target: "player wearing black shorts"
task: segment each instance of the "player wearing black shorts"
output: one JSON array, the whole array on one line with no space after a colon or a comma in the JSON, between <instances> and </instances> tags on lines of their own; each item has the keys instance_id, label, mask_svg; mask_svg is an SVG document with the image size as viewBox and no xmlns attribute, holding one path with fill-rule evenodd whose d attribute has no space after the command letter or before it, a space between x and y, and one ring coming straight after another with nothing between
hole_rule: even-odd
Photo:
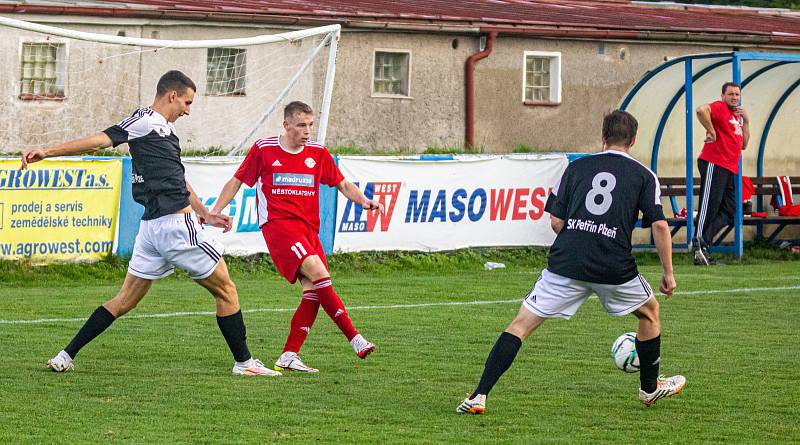
<instances>
[{"instance_id":1,"label":"player wearing black shorts","mask_svg":"<svg viewBox=\"0 0 800 445\"><path fill-rule=\"evenodd\" d=\"M152 106L138 110L117 124L97 134L43 149L26 149L22 156L22 169L33 163L49 157L83 154L124 143L128 143L132 160L133 198L145 208L125 280L117 295L97 308L66 348L46 363L52 371L63 372L73 370L73 361L79 350L103 332L118 318L133 309L146 294L155 280L171 274L176 266L186 270L191 278L210 291L215 298L218 325L235 359L233 374L272 376L281 374L268 368L250 354L246 341L246 333L235 285L231 280L218 242L204 234L201 227L192 217L192 210L208 224L224 228L231 227L230 217L211 213L202 205L184 177L184 168L180 159L180 147L173 123L180 117L189 114L196 90L193 81L179 71L169 71L160 78Z\"/></svg>"},{"instance_id":2,"label":"player wearing black shorts","mask_svg":"<svg viewBox=\"0 0 800 445\"><path fill-rule=\"evenodd\" d=\"M571 162L546 202L546 211L550 213L551 225L557 236L550 250L547 267L522 305L516 317L498 339L488 357L478 386L457 408L457 412L479 414L485 411L486 397L504 372L511 366L523 341L548 318L555 317L570 319L591 294L597 294L606 311L612 316L635 315L639 321L635 346L641 361L639 400L648 407L661 398L674 395L682 389L686 380L683 376L659 377L660 349L660 328L659 305L647 281L638 273L635 260L631 254L631 235L641 211L643 227L651 227L662 266L661 292L668 296L672 294L676 286L672 268L670 231L664 217L660 200L659 183L655 174L630 156L628 152L634 144L638 123L631 114L621 111L615 111L604 117L602 132L604 151Z\"/></svg>"}]
</instances>

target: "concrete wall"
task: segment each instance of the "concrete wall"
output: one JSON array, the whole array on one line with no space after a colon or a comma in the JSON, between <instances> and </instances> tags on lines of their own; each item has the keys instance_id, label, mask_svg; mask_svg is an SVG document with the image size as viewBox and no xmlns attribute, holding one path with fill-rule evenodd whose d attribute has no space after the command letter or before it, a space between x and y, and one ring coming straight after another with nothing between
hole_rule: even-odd
<instances>
[{"instance_id":1,"label":"concrete wall","mask_svg":"<svg viewBox=\"0 0 800 445\"><path fill-rule=\"evenodd\" d=\"M371 149L388 149L409 148L421 150L427 147L462 147L464 143L464 61L477 50L477 38L453 34L422 34L363 32L347 32L343 33L337 64L329 145L350 145ZM410 86L410 98L372 97L373 67L375 49L407 50L411 51Z\"/></svg>"},{"instance_id":2,"label":"concrete wall","mask_svg":"<svg viewBox=\"0 0 800 445\"><path fill-rule=\"evenodd\" d=\"M305 40L300 45L287 43L247 47L247 86L245 96L205 96L207 49L176 50L166 49L151 50L138 47L102 44L55 37L52 41L65 42L67 50L67 80L66 99L57 101L19 100L19 57L21 42L40 41L45 36L0 26L0 102L0 136L0 153L19 151L26 147L51 145L99 131L127 117L137 108L152 105L158 78L169 69L180 69L195 81L198 89L190 116L179 119L175 124L184 149L207 149L217 146L221 154L237 143L253 128L318 42L316 38ZM126 36L179 40L235 38L282 32L287 29L224 27L167 24L151 25L122 24L118 25L52 23L52 25L74 30L113 35L124 32ZM322 97L319 84L315 86L313 66L301 79L287 100L302 100L317 105ZM281 131L282 104L246 143L248 147L256 138L274 135ZM319 63L325 63L327 50L323 49Z\"/></svg>"},{"instance_id":3,"label":"concrete wall","mask_svg":"<svg viewBox=\"0 0 800 445\"><path fill-rule=\"evenodd\" d=\"M477 116L476 141L491 151L503 150L521 144L538 150L583 151L600 146L600 132L603 114L616 107L627 91L649 70L664 62L665 58L688 54L724 50L719 48L670 44L652 44L605 42L605 54L598 54L598 41L561 40L508 37L501 36L497 39L493 53L478 64L476 71L477 91ZM561 53L562 103L558 106L524 105L521 99L524 51L549 51Z\"/></svg>"},{"instance_id":4,"label":"concrete wall","mask_svg":"<svg viewBox=\"0 0 800 445\"><path fill-rule=\"evenodd\" d=\"M17 98L20 42L33 34L0 27L0 117L0 153L18 151L27 146L51 144L103 129L125 117L138 107L150 105L157 79L167 69L182 69L198 84L198 94L190 116L178 120L177 125L184 149L218 147L222 153L240 141L249 132L295 71L284 66L297 67L317 42L306 40L301 47L290 44L247 48L248 89L245 97L214 97L205 95L206 50L166 50L138 53L136 48L101 46L69 41L69 80L66 100L54 102L22 101ZM730 47L668 43L604 42L605 53L599 54L598 41L530 38L500 35L490 56L476 63L475 126L476 144L486 152L504 152L520 145L539 151L592 151L600 146L600 127L603 114L616 107L627 91L648 71L668 58L695 53L727 51ZM463 147L465 142L464 62L479 49L479 38L476 34L387 32L345 28L340 42L327 142L328 146L355 146L366 150L409 149L419 152L427 147ZM219 39L275 33L286 29L203 23L199 24L113 19L116 24L96 18L48 18L55 26L114 35L122 30L128 36L168 39ZM524 51L552 51L561 53L562 78L562 102L556 106L525 105L522 100L523 59ZM410 98L373 97L372 90L374 53L376 49L407 50L411 53ZM325 49L288 100L303 100L320 108L326 59ZM766 167L769 174L800 169L800 160L789 140L783 138L768 146ZM659 174L683 175L684 156L681 141L666 141L662 147ZM281 112L276 113L247 142L281 132ZM777 121L772 133L798 131L790 118ZM640 143L632 154L649 165L650 147ZM797 100L790 100L784 107L789 116L798 114ZM754 171L754 153L745 156L746 171ZM108 56L119 54L98 64L98 55ZM701 103L718 98L694 98Z\"/></svg>"},{"instance_id":5,"label":"concrete wall","mask_svg":"<svg viewBox=\"0 0 800 445\"><path fill-rule=\"evenodd\" d=\"M0 28L0 98L0 152L19 151L26 147L56 143L62 141L65 135L76 138L87 131L97 131L112 125L111 117L116 120L133 111L122 105L131 102L138 103L137 97L138 69L136 60L118 60L98 66L96 57L84 57L88 44L78 41L51 37L50 42L64 44L68 55L66 94L65 100L39 101L19 100L20 57L22 42L46 42L42 35L5 28ZM94 32L117 33L117 27L92 26ZM114 83L103 82L106 79L114 79Z\"/></svg>"}]
</instances>

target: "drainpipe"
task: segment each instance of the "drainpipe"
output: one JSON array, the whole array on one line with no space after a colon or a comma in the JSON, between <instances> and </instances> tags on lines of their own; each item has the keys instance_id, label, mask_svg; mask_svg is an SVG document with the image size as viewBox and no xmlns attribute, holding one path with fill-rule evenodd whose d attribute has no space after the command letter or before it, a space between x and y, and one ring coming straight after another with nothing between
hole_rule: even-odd
<instances>
[{"instance_id":1,"label":"drainpipe","mask_svg":"<svg viewBox=\"0 0 800 445\"><path fill-rule=\"evenodd\" d=\"M474 146L474 77L474 66L477 61L487 57L492 51L494 42L498 34L495 30L488 33L484 50L471 55L467 60L465 64L465 92L466 96L465 111L465 124L466 148L471 150Z\"/></svg>"}]
</instances>

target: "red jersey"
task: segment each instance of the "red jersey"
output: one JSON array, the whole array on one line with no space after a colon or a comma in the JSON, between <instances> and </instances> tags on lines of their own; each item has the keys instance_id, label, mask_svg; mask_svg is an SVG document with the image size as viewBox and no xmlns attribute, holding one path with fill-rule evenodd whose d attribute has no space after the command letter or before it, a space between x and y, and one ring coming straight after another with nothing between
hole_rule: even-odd
<instances>
[{"instance_id":1,"label":"red jersey","mask_svg":"<svg viewBox=\"0 0 800 445\"><path fill-rule=\"evenodd\" d=\"M722 167L734 173L738 173L739 161L741 155L743 140L742 126L739 119L728 106L727 104L721 101L717 101L710 104L712 125L716 133L716 141L709 143L705 143L701 152L699 158Z\"/></svg>"},{"instance_id":2,"label":"red jersey","mask_svg":"<svg viewBox=\"0 0 800 445\"><path fill-rule=\"evenodd\" d=\"M257 200L259 227L269 221L291 219L303 221L315 230L319 230L319 183L331 186L338 185L344 179L327 148L310 140L299 152L293 154L280 145L278 136L256 141L234 175L239 180L251 187L257 184Z\"/></svg>"}]
</instances>

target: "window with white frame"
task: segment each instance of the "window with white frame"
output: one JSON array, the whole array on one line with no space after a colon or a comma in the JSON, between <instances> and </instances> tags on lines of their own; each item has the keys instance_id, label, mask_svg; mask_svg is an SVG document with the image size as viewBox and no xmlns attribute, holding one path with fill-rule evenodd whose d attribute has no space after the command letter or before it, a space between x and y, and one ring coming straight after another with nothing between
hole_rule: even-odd
<instances>
[{"instance_id":1,"label":"window with white frame","mask_svg":"<svg viewBox=\"0 0 800 445\"><path fill-rule=\"evenodd\" d=\"M557 52L525 51L523 65L523 86L522 99L525 104L559 104L561 100L561 53Z\"/></svg>"},{"instance_id":2,"label":"window with white frame","mask_svg":"<svg viewBox=\"0 0 800 445\"><path fill-rule=\"evenodd\" d=\"M65 66L66 62L65 57L66 52L64 43L36 42L22 42L20 70L20 81L19 98L24 100L61 99L65 98Z\"/></svg>"},{"instance_id":3,"label":"window with white frame","mask_svg":"<svg viewBox=\"0 0 800 445\"><path fill-rule=\"evenodd\" d=\"M215 96L245 96L246 63L246 50L234 48L209 48L207 54L207 62L206 95Z\"/></svg>"},{"instance_id":4,"label":"window with white frame","mask_svg":"<svg viewBox=\"0 0 800 445\"><path fill-rule=\"evenodd\" d=\"M377 96L398 97L410 97L410 72L411 54L407 51L381 50L376 50L374 58L373 81L373 95Z\"/></svg>"}]
</instances>

